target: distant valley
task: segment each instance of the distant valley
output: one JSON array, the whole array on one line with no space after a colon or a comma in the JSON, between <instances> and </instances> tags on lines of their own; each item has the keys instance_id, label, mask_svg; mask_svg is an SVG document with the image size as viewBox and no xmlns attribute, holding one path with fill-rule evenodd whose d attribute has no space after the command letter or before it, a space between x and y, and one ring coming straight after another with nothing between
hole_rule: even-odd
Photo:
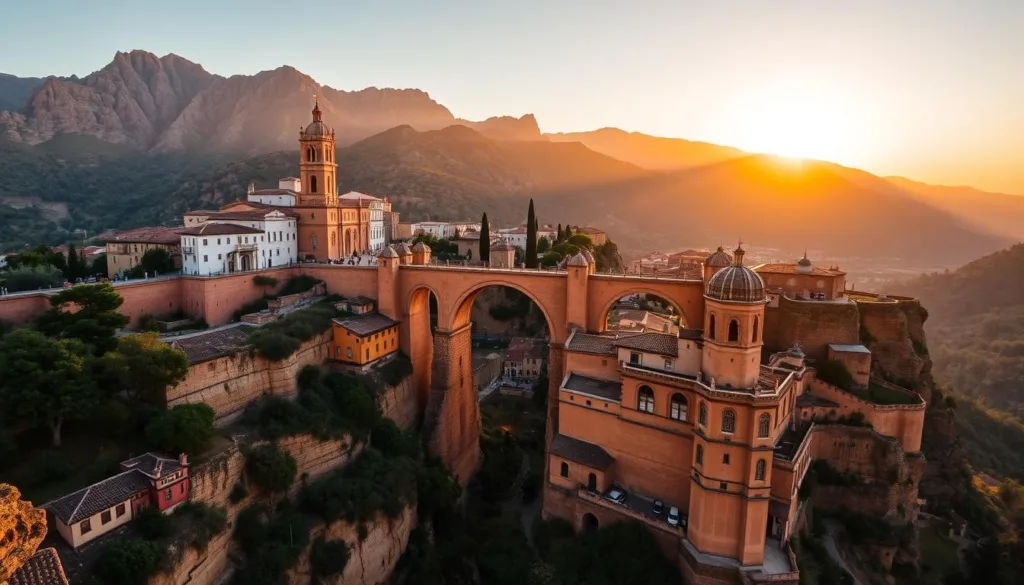
<instances>
[{"instance_id":1,"label":"distant valley","mask_svg":"<svg viewBox=\"0 0 1024 585\"><path fill-rule=\"evenodd\" d=\"M1024 197L926 185L903 179L889 179L830 163L806 160L802 164L712 144L655 137L611 128L572 134L542 134L534 116L498 117L478 122L461 120L420 90L368 89L351 92L324 87L290 66L249 76L218 77L181 57L119 52L111 64L84 78L35 80L23 106L0 112L0 219L10 228L0 240L0 249L8 250L39 241L59 243L77 228L93 235L102 229L175 223L187 209L215 205L243 196L250 181L263 188L296 171L296 131L308 121L312 95L319 94L325 120L338 130L340 188L390 196L405 219L470 219L486 211L494 222L519 224L525 217L526 200L534 197L541 222L599 225L607 229L626 254L731 243L740 238L754 246L773 247L785 258L807 248L826 251L827 257L873 259L904 266L954 266L1024 239ZM3 75L0 90L6 105L29 83Z\"/></svg>"}]
</instances>

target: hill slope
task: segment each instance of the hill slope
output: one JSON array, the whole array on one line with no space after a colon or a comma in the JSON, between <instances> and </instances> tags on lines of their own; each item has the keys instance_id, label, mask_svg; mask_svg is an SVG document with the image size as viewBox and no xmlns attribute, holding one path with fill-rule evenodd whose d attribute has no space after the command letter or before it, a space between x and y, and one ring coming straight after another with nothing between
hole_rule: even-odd
<instances>
[{"instance_id":1,"label":"hill slope","mask_svg":"<svg viewBox=\"0 0 1024 585\"><path fill-rule=\"evenodd\" d=\"M1008 194L987 192L969 187L955 187L931 185L899 177L886 177L887 180L900 188L919 197L922 201L959 216L981 228L1019 241L1024 240L1024 196Z\"/></svg>"},{"instance_id":2,"label":"hill slope","mask_svg":"<svg viewBox=\"0 0 1024 585\"><path fill-rule=\"evenodd\" d=\"M657 137L635 132L628 132L615 128L605 128L586 132L544 134L544 138L556 142L579 142L593 150L624 161L630 162L640 167L655 170L674 170L685 169L712 164L745 156L749 154L734 148L701 142L696 142L682 139Z\"/></svg>"}]
</instances>

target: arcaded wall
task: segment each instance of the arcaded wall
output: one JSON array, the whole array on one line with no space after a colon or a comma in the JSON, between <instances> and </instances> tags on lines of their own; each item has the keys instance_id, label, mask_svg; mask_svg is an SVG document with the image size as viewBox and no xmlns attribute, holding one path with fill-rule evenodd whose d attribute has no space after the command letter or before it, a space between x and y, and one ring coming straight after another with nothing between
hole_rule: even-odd
<instances>
[{"instance_id":1,"label":"arcaded wall","mask_svg":"<svg viewBox=\"0 0 1024 585\"><path fill-rule=\"evenodd\" d=\"M819 301L798 301L779 296L779 307L765 307L764 347L773 352L785 350L799 343L809 358L826 359L828 344L859 344L859 322L857 305L851 302L847 303Z\"/></svg>"}]
</instances>

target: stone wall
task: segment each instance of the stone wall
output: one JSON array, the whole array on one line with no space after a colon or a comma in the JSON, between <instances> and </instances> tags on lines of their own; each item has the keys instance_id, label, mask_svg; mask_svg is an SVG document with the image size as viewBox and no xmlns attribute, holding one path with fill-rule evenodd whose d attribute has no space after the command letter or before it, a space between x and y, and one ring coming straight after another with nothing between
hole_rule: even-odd
<instances>
[{"instance_id":1,"label":"stone wall","mask_svg":"<svg viewBox=\"0 0 1024 585\"><path fill-rule=\"evenodd\" d=\"M297 392L297 375L305 365L321 365L329 356L332 331L327 331L306 342L290 357L280 361L271 361L246 348L234 354L191 365L187 376L180 384L166 391L167 406L192 403L206 403L214 409L219 424L229 423L248 406L263 396L291 396Z\"/></svg>"},{"instance_id":2,"label":"stone wall","mask_svg":"<svg viewBox=\"0 0 1024 585\"><path fill-rule=\"evenodd\" d=\"M419 420L420 406L418 398L415 377L411 375L395 386L383 386L383 390L378 394L378 402L384 417L392 420L401 430L406 430L415 426Z\"/></svg>"},{"instance_id":3,"label":"stone wall","mask_svg":"<svg viewBox=\"0 0 1024 585\"><path fill-rule=\"evenodd\" d=\"M919 302L914 299L884 302L858 302L862 327L866 334L868 345L872 352L872 374L919 391L927 402L930 398L930 391L921 392L915 385L931 367L925 351L926 342L923 326L925 314ZM918 355L920 349L925 355Z\"/></svg>"},{"instance_id":4,"label":"stone wall","mask_svg":"<svg viewBox=\"0 0 1024 585\"><path fill-rule=\"evenodd\" d=\"M818 301L798 301L779 296L778 307L766 307L765 312L763 337L765 348L772 352L783 351L799 343L808 357L820 359L827 359L828 344L859 344L859 327L858 306L853 303L842 303Z\"/></svg>"},{"instance_id":5,"label":"stone wall","mask_svg":"<svg viewBox=\"0 0 1024 585\"><path fill-rule=\"evenodd\" d=\"M465 487L476 468L480 459L479 437L480 417L478 397L473 382L470 329L468 325L453 333L439 333L434 336L434 354L430 393L426 407L422 432L430 454L439 457Z\"/></svg>"},{"instance_id":6,"label":"stone wall","mask_svg":"<svg viewBox=\"0 0 1024 585\"><path fill-rule=\"evenodd\" d=\"M816 378L809 380L809 388L814 396L835 402L838 406L818 406L800 409L798 416L805 421L819 417L827 419L831 418L846 417L854 413L862 413L866 422L881 434L896 438L905 452L920 452L926 410L924 402L913 404L880 405L869 402L841 389Z\"/></svg>"}]
</instances>

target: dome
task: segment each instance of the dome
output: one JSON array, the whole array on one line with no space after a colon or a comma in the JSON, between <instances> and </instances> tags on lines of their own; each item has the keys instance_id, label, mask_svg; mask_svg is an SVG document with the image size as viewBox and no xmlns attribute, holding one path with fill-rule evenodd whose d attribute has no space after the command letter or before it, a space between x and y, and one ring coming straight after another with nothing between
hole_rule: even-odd
<instances>
[{"instance_id":1,"label":"dome","mask_svg":"<svg viewBox=\"0 0 1024 585\"><path fill-rule=\"evenodd\" d=\"M393 246L388 246L382 250L377 256L379 258L398 258L399 256Z\"/></svg>"},{"instance_id":2,"label":"dome","mask_svg":"<svg viewBox=\"0 0 1024 585\"><path fill-rule=\"evenodd\" d=\"M808 273L812 271L812 264L805 252L803 257L797 263L796 271L802 273Z\"/></svg>"},{"instance_id":3,"label":"dome","mask_svg":"<svg viewBox=\"0 0 1024 585\"><path fill-rule=\"evenodd\" d=\"M317 101L312 112L313 120L302 132L303 138L333 138L334 134L333 130L328 127L322 120L322 114Z\"/></svg>"},{"instance_id":4,"label":"dome","mask_svg":"<svg viewBox=\"0 0 1024 585\"><path fill-rule=\"evenodd\" d=\"M722 301L752 303L763 302L765 298L765 289L763 281L757 273L742 265L735 264L721 269L709 280L706 293L709 298Z\"/></svg>"},{"instance_id":5,"label":"dome","mask_svg":"<svg viewBox=\"0 0 1024 585\"><path fill-rule=\"evenodd\" d=\"M581 266L585 267L590 265L587 260L581 253L577 253L577 254L569 258L567 262L567 266Z\"/></svg>"},{"instance_id":6,"label":"dome","mask_svg":"<svg viewBox=\"0 0 1024 585\"><path fill-rule=\"evenodd\" d=\"M596 262L595 261L594 257L590 251L585 248L580 252L588 262L589 264L593 264Z\"/></svg>"},{"instance_id":7,"label":"dome","mask_svg":"<svg viewBox=\"0 0 1024 585\"><path fill-rule=\"evenodd\" d=\"M724 251L723 247L719 246L716 251L705 260L704 265L707 267L725 267L732 264L732 258Z\"/></svg>"},{"instance_id":8,"label":"dome","mask_svg":"<svg viewBox=\"0 0 1024 585\"><path fill-rule=\"evenodd\" d=\"M420 241L412 247L412 253L419 253L430 252L430 249L424 242Z\"/></svg>"},{"instance_id":9,"label":"dome","mask_svg":"<svg viewBox=\"0 0 1024 585\"><path fill-rule=\"evenodd\" d=\"M406 243L401 243L394 247L397 253L402 256L411 255L412 251Z\"/></svg>"}]
</instances>

